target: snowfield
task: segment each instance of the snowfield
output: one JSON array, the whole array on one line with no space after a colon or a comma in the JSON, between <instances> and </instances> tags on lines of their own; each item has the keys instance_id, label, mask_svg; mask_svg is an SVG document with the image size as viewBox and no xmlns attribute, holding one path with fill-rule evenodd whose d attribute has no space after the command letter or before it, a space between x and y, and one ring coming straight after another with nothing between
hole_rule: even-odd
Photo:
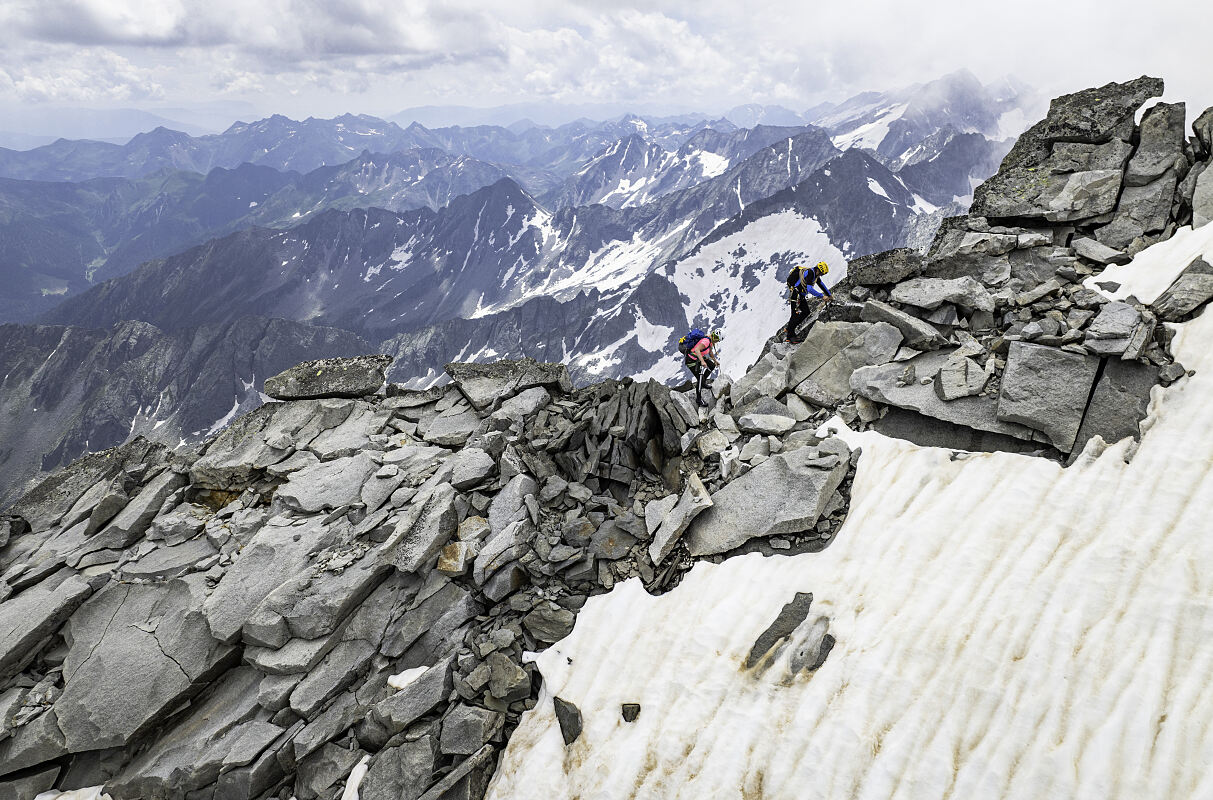
<instances>
[{"instance_id":1,"label":"snowfield","mask_svg":"<svg viewBox=\"0 0 1213 800\"><path fill-rule=\"evenodd\" d=\"M1213 564L1213 313L1179 327L1172 351L1196 375L1154 392L1140 447L1128 439L1106 447L1096 438L1072 467L1009 453L967 454L842 430L852 447L862 447L849 515L833 546L818 554L765 558L757 554L696 566L677 589L661 597L648 596L634 579L588 602L569 637L534 658L544 675L544 695L513 735L488 794L493 798L1026 798L1213 798ZM764 671L742 668L750 646L796 592L812 592L815 600L799 636L819 639L825 625L838 642L819 671L789 679L787 651ZM578 705L585 731L566 749L552 709L553 694ZM1145 251L1136 273L1119 278L1142 298L1158 279L1159 251ZM622 721L620 703L642 704L636 723ZM1192 247L1179 236L1161 247Z\"/></svg>"},{"instance_id":2,"label":"snowfield","mask_svg":"<svg viewBox=\"0 0 1213 800\"><path fill-rule=\"evenodd\" d=\"M739 231L709 244L673 265L673 281L683 296L689 322L706 330L717 328L723 331L721 372L734 379L739 378L757 360L768 338L787 322L788 308L784 298L784 281L791 266L802 263L812 264L824 260L832 266L826 284L840 281L846 275L846 260L841 251L833 245L816 220L788 210L758 218Z\"/></svg>"}]
</instances>

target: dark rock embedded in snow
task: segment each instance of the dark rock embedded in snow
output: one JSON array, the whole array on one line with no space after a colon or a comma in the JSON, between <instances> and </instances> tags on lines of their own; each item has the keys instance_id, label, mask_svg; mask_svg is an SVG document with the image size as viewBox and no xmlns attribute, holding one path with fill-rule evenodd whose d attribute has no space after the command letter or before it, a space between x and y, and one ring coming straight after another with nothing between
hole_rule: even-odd
<instances>
[{"instance_id":1,"label":"dark rock embedded in snow","mask_svg":"<svg viewBox=\"0 0 1213 800\"><path fill-rule=\"evenodd\" d=\"M775 645L779 640L789 635L807 618L813 598L812 593L797 592L792 600L784 605L774 621L759 635L747 656L744 665L747 669L755 666Z\"/></svg>"},{"instance_id":2,"label":"dark rock embedded in snow","mask_svg":"<svg viewBox=\"0 0 1213 800\"><path fill-rule=\"evenodd\" d=\"M1186 267L1175 280L1151 305L1162 321L1178 321L1190 314L1213 298L1213 267L1202 258L1197 258Z\"/></svg>"},{"instance_id":3,"label":"dark rock embedded in snow","mask_svg":"<svg viewBox=\"0 0 1213 800\"><path fill-rule=\"evenodd\" d=\"M328 398L357 398L374 394L385 383L385 373L392 360L391 356L379 355L368 355L349 358L332 358L306 362L286 370L265 380L265 393L274 399L289 400Z\"/></svg>"},{"instance_id":4,"label":"dark rock embedded in snow","mask_svg":"<svg viewBox=\"0 0 1213 800\"><path fill-rule=\"evenodd\" d=\"M576 705L557 696L553 696L553 704L555 713L565 745L568 746L577 740L583 731L583 720L581 712Z\"/></svg>"},{"instance_id":5,"label":"dark rock embedded in snow","mask_svg":"<svg viewBox=\"0 0 1213 800\"><path fill-rule=\"evenodd\" d=\"M636 703L623 703L621 706L621 714L625 722L634 722L639 716L642 709L640 704Z\"/></svg>"}]
</instances>

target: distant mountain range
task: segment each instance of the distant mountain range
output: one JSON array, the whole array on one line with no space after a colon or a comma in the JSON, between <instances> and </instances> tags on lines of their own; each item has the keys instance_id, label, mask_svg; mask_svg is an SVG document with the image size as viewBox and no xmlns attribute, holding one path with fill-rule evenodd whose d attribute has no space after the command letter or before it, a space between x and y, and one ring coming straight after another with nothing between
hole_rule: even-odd
<instances>
[{"instance_id":1,"label":"distant mountain range","mask_svg":"<svg viewBox=\"0 0 1213 800\"><path fill-rule=\"evenodd\" d=\"M0 304L6 346L0 346L1 494L37 472L140 433L174 444L192 440L263 400L257 389L267 375L306 357L378 350L395 356L391 379L417 387L439 380L446 361L529 356L567 361L576 380L629 376L674 380L680 369L671 344L691 324L723 327L731 364L744 369L779 322L781 278L794 263L826 259L842 278L847 258L926 241L945 215L966 209L974 185L993 172L1011 143L997 127L1027 93L982 87L962 76L814 110L828 125L809 124L770 107L744 107L728 119L619 117L605 122L577 121L554 128L534 125L427 128L360 116L295 121L277 116L200 137L158 128L120 145L66 140L30 150L0 152L0 278L9 289Z\"/></svg>"}]
</instances>

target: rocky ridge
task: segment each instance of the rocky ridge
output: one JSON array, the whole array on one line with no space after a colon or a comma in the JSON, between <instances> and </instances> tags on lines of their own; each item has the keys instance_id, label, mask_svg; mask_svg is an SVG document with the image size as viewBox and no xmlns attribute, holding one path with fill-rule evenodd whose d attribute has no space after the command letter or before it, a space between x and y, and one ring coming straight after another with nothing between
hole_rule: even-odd
<instances>
[{"instance_id":1,"label":"rocky ridge","mask_svg":"<svg viewBox=\"0 0 1213 800\"><path fill-rule=\"evenodd\" d=\"M1120 285L1098 279L1107 265L1127 263L1137 252L1171 237L1181 226L1206 224L1210 210L1200 188L1212 183L1209 110L1196 119L1193 139L1184 139L1184 105L1158 103L1133 122L1146 100L1163 92L1161 80L1145 77L1054 99L1048 116L1021 136L996 175L977 189L970 214L945 220L924 257L910 250L894 250L854 260L824 318L890 324L900 332L904 343L890 359L858 368L848 377L853 396L838 408L847 421L921 443L981 450L1013 450L1072 460L1098 434L1108 443L1137 433L1154 384L1168 385L1185 374L1169 353L1170 332L1160 322L1186 320L1210 298L1207 264L1198 257L1154 304L1108 298ZM783 358L775 351L764 358L775 365ZM797 393L812 402L816 398L797 387Z\"/></svg>"},{"instance_id":2,"label":"rocky ridge","mask_svg":"<svg viewBox=\"0 0 1213 800\"><path fill-rule=\"evenodd\" d=\"M193 452L172 451L141 439L78 461L44 481L11 508L0 527L0 782L29 792L103 785L111 797L339 797L351 772L362 765L362 798L480 797L504 741L538 696L539 678L522 653L542 649L568 634L585 599L637 575L655 593L675 585L694 560L758 548L786 552L821 549L842 523L854 456L840 440L814 437L810 418L786 419L760 402L728 413L720 402L704 427L692 397L653 382L610 381L574 390L564 365L528 361L448 365L451 384L422 392L384 383L385 356L307 362L265 382L275 401L241 417ZM736 535L736 522L759 496L768 510L751 543Z\"/></svg>"}]
</instances>

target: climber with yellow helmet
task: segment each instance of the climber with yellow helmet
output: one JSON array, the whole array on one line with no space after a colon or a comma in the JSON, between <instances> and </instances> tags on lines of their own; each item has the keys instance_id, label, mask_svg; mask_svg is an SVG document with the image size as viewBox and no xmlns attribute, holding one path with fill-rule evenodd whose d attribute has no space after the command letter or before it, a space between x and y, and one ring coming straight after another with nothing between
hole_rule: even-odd
<instances>
[{"instance_id":1,"label":"climber with yellow helmet","mask_svg":"<svg viewBox=\"0 0 1213 800\"><path fill-rule=\"evenodd\" d=\"M790 272L786 281L789 293L788 301L791 305L791 315L785 328L787 343L798 344L803 341L804 335L797 330L811 312L811 303L809 296L827 302L834 297L822 279L829 271L828 263L820 260L814 267L796 266Z\"/></svg>"}]
</instances>

